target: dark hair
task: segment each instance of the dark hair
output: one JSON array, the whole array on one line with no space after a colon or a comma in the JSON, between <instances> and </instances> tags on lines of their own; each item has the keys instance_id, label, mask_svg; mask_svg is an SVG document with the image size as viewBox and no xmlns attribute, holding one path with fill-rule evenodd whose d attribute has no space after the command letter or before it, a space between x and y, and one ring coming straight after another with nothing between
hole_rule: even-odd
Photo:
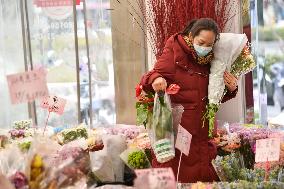
<instances>
[{"instance_id":1,"label":"dark hair","mask_svg":"<svg viewBox=\"0 0 284 189\"><path fill-rule=\"evenodd\" d=\"M214 32L216 37L215 38L215 43L218 39L219 40L220 35L219 33L219 29L217 24L213 19L209 18L203 18L199 19L195 19L190 21L181 33L181 34L185 35L189 35L190 32L193 38L199 35L199 34L202 30L206 30Z\"/></svg>"}]
</instances>

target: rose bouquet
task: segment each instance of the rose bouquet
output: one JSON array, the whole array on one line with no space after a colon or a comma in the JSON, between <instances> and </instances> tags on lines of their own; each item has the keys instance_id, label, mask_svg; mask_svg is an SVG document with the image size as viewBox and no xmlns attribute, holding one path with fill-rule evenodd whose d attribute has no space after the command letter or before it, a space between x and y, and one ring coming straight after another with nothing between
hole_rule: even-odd
<instances>
[{"instance_id":1,"label":"rose bouquet","mask_svg":"<svg viewBox=\"0 0 284 189\"><path fill-rule=\"evenodd\" d=\"M203 118L204 122L208 120L209 122L209 137L212 137L214 127L215 115L218 110L224 95L227 91L224 82L223 75L226 70L230 71L236 78L247 73L252 70L256 66L252 56L246 46L247 38L245 34L221 33L220 36L220 40L216 44L214 48L214 58L212 61L210 70L208 92L208 96L209 102L205 113Z\"/></svg>"}]
</instances>

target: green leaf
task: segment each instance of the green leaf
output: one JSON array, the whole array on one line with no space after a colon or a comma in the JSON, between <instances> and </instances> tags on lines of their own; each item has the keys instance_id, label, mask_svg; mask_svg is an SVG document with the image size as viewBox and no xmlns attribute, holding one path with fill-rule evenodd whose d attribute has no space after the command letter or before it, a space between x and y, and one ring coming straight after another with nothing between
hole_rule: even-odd
<instances>
[{"instance_id":1,"label":"green leaf","mask_svg":"<svg viewBox=\"0 0 284 189\"><path fill-rule=\"evenodd\" d=\"M136 102L136 106L135 104L136 109L140 107L139 106L143 103L140 102Z\"/></svg>"},{"instance_id":2,"label":"green leaf","mask_svg":"<svg viewBox=\"0 0 284 189\"><path fill-rule=\"evenodd\" d=\"M141 106L136 107L137 113L137 118L136 122L137 120L137 125L142 125L146 122L144 121L147 121L147 117L148 113L147 106L145 106L142 104L139 105Z\"/></svg>"}]
</instances>

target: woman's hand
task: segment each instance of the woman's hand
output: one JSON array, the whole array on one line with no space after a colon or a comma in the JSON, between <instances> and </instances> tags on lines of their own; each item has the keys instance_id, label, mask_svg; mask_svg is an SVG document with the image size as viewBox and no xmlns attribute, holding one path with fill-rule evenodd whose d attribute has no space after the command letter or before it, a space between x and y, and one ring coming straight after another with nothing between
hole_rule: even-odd
<instances>
[{"instance_id":1,"label":"woman's hand","mask_svg":"<svg viewBox=\"0 0 284 189\"><path fill-rule=\"evenodd\" d=\"M159 91L165 91L167 86L167 83L165 79L161 77L157 77L159 78L156 78L152 84L152 86L154 90L154 91L158 92Z\"/></svg>"},{"instance_id":2,"label":"woman's hand","mask_svg":"<svg viewBox=\"0 0 284 189\"><path fill-rule=\"evenodd\" d=\"M238 78L236 78L230 73L226 71L225 70L224 77L224 82L229 91L232 92L236 90L237 88L237 84L238 86L237 81L238 83Z\"/></svg>"}]
</instances>

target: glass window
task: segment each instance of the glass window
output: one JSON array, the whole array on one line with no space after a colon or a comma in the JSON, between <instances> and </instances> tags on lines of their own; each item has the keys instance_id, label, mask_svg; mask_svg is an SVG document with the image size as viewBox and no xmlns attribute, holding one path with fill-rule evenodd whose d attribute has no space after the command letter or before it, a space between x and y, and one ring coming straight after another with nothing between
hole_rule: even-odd
<instances>
[{"instance_id":1,"label":"glass window","mask_svg":"<svg viewBox=\"0 0 284 189\"><path fill-rule=\"evenodd\" d=\"M121 4L117 1L103 0L85 0L85 6L83 2L76 4L76 22L74 22L73 6L70 4L71 0L64 0L52 1L48 0L40 1L36 0L30 1L3 0L0 6L1 19L0 38L2 42L0 46L0 74L0 84L4 86L0 101L8 109L1 109L0 115L1 123L10 127L12 122L32 117L32 111L29 107L35 107L35 115L38 127L44 127L49 113L40 107L40 100L36 100L35 106L26 104L16 105L11 105L5 77L6 74L22 72L26 70L44 68L47 72L47 83L50 94L58 96L68 100L62 117L52 112L49 118L48 125L55 126L74 126L81 121L89 125L92 119L93 126L102 125L112 125L116 123L135 124L135 87L147 66L147 45L145 41L145 34L137 17L141 17L138 4L133 2L125 2ZM74 24L77 24L78 49L75 44L75 35ZM78 93L80 97L80 105L78 101ZM77 81L79 76L81 81Z\"/></svg>"},{"instance_id":2,"label":"glass window","mask_svg":"<svg viewBox=\"0 0 284 189\"><path fill-rule=\"evenodd\" d=\"M0 87L1 85L0 100L1 107L0 110L0 127L7 127L11 125L15 120L28 119L28 108L27 104L12 105L10 101L6 77L7 74L12 74L25 71L25 66L23 52L23 43L21 21L21 14L20 1L16 0L3 0L0 4L0 61Z\"/></svg>"},{"instance_id":3,"label":"glass window","mask_svg":"<svg viewBox=\"0 0 284 189\"><path fill-rule=\"evenodd\" d=\"M33 64L35 69L37 68L44 67L47 71L47 82L50 94L59 96L67 100L65 110L63 115L59 117L57 114L51 113L48 124L56 126L73 125L77 123L77 94L76 71L76 56L74 34L73 9L72 5L56 6L58 5L37 4L36 1L28 1L28 17L31 40L31 49ZM40 108L40 104L37 100L36 107L38 126L44 126L47 118L47 110ZM78 33L79 37L80 33Z\"/></svg>"},{"instance_id":4,"label":"glass window","mask_svg":"<svg viewBox=\"0 0 284 189\"><path fill-rule=\"evenodd\" d=\"M258 69L255 70L254 75L254 95L256 116L256 122L265 124L270 122L275 119L280 120L280 116L283 120L278 123L279 125L284 123L284 58L283 54L284 50L283 42L284 36L284 5L283 1L274 0L276 1L252 1L252 25L254 29L253 32L253 45L258 65Z\"/></svg>"}]
</instances>

